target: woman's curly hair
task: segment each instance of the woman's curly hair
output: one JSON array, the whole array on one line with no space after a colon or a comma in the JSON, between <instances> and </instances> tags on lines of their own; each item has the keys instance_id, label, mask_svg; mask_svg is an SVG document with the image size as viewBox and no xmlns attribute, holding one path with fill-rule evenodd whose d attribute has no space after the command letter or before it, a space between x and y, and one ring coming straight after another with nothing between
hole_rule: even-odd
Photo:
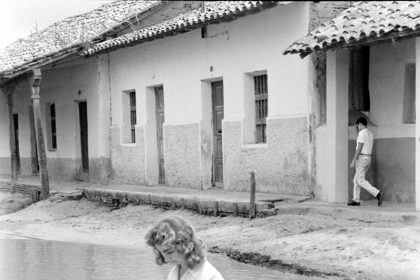
<instances>
[{"instance_id":1,"label":"woman's curly hair","mask_svg":"<svg viewBox=\"0 0 420 280\"><path fill-rule=\"evenodd\" d=\"M185 259L190 269L192 269L197 265L201 263L205 256L204 250L205 250L203 242L196 237L193 227L186 221L178 217L168 217L161 221L151 229L149 231L145 237L147 245L153 247L153 250L156 255L156 263L160 265L166 263L166 262L163 256L156 247L157 244L168 246L176 249Z\"/></svg>"}]
</instances>

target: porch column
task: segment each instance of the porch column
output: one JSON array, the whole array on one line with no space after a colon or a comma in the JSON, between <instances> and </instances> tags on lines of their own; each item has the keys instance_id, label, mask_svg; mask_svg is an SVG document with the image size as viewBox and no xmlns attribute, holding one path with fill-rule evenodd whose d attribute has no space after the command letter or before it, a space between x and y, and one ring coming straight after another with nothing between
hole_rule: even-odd
<instances>
[{"instance_id":1,"label":"porch column","mask_svg":"<svg viewBox=\"0 0 420 280\"><path fill-rule=\"evenodd\" d=\"M88 107L95 111L96 117L89 121L89 138L94 140L95 145L89 146L89 157L90 155L89 161L97 161L96 166L100 166L101 168L93 170L89 168L89 178L95 177L102 183L108 183L111 172L111 105L110 67L110 62L109 53L99 57L97 61L98 65L97 75L97 88L96 97L89 99L93 102L97 101L97 105ZM97 124L95 126L95 119L97 120ZM91 127L90 124L94 124ZM94 133L90 133L91 130ZM136 131L136 136L138 135Z\"/></svg>"},{"instance_id":2,"label":"porch column","mask_svg":"<svg viewBox=\"0 0 420 280\"><path fill-rule=\"evenodd\" d=\"M33 70L33 74L30 79L30 83L32 91L32 96L31 96L33 104L34 118L36 136L39 161L41 182L41 199L45 199L49 197L49 182L47 166L47 160L46 156L45 145L41 121L40 104L40 100L39 89L42 77L41 71L38 67L37 69Z\"/></svg>"},{"instance_id":3,"label":"porch column","mask_svg":"<svg viewBox=\"0 0 420 280\"><path fill-rule=\"evenodd\" d=\"M17 152L15 135L15 131L13 115L13 93L16 87L15 83L11 82L9 82L1 88L4 94L6 95L7 99L8 106L9 126L9 144L11 156L11 181L13 182L17 181L18 177L17 170Z\"/></svg>"},{"instance_id":4,"label":"porch column","mask_svg":"<svg viewBox=\"0 0 420 280\"><path fill-rule=\"evenodd\" d=\"M326 96L327 104L326 120L328 133L328 138L324 151L326 154L326 169L330 172L326 181L327 202L344 203L348 200L348 172L349 168L348 161L348 98L349 76L349 54L347 49L339 49L327 52L327 75L326 79L327 83L327 92Z\"/></svg>"},{"instance_id":5,"label":"porch column","mask_svg":"<svg viewBox=\"0 0 420 280\"><path fill-rule=\"evenodd\" d=\"M415 207L417 211L420 211L420 68L420 37L416 37L416 42L415 46L416 50L415 60L416 64L416 79L415 86L416 94L415 92L416 99L415 97L416 107L416 126L415 130L416 142L415 147L416 151L415 168Z\"/></svg>"}]
</instances>

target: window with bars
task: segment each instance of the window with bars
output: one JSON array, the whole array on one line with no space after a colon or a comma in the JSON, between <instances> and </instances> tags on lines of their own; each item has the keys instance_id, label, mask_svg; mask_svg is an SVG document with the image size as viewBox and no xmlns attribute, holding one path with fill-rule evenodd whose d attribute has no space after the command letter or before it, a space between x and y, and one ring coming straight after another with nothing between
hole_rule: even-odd
<instances>
[{"instance_id":1,"label":"window with bars","mask_svg":"<svg viewBox=\"0 0 420 280\"><path fill-rule=\"evenodd\" d=\"M47 103L46 106L47 125L48 141L48 149L51 150L56 150L57 148L57 137L56 118L56 114L55 103Z\"/></svg>"},{"instance_id":2,"label":"window with bars","mask_svg":"<svg viewBox=\"0 0 420 280\"><path fill-rule=\"evenodd\" d=\"M136 96L135 91L133 91L129 93L130 107L130 123L131 139L131 143L135 143L136 141L135 133L136 117Z\"/></svg>"},{"instance_id":3,"label":"window with bars","mask_svg":"<svg viewBox=\"0 0 420 280\"><path fill-rule=\"evenodd\" d=\"M267 74L263 74L265 75L260 75L254 76L254 81L255 103L255 125L256 123L255 137L256 143L266 143L266 118L268 114L268 101L267 78Z\"/></svg>"}]
</instances>

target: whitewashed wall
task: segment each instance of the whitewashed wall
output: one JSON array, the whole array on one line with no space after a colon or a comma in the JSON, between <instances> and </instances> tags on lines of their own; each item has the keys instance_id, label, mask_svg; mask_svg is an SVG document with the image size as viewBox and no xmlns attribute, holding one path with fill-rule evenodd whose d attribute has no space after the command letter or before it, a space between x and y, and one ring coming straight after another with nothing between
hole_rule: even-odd
<instances>
[{"instance_id":1,"label":"whitewashed wall","mask_svg":"<svg viewBox=\"0 0 420 280\"><path fill-rule=\"evenodd\" d=\"M108 81L108 75L103 75L101 65L96 58L90 59L81 59L77 59L72 62L42 70L42 81L40 87L41 117L46 148L48 169L51 176L72 179L80 172L80 137L78 101L87 101L88 111L89 166L91 180L106 181L110 174L109 159L110 155L109 148L109 93L109 86L101 86ZM28 82L21 82L14 92L14 113L18 113L19 119L19 146L21 161L21 175L31 174L31 159L29 115L29 106L31 102L31 90ZM57 150L48 149L49 139L46 128L46 103L55 103L57 132ZM1 122L2 141L1 152L1 157L9 157L6 161L10 161L10 156L8 142L8 122ZM7 103L2 102L1 113L7 121ZM1 173L6 174L10 173L9 167L5 168L3 162Z\"/></svg>"},{"instance_id":2,"label":"whitewashed wall","mask_svg":"<svg viewBox=\"0 0 420 280\"><path fill-rule=\"evenodd\" d=\"M156 165L145 154L154 153L155 145L148 135L135 144L123 143L121 129L124 129L122 95L124 91L135 90L137 94L137 122L140 135L154 133L148 127L154 116L150 111L151 86L163 85L165 94L165 122L164 127L166 180L169 185L201 188L209 185L208 164L203 164L207 148L203 148L211 132L205 133L206 107L211 106L203 94L205 85L215 80L224 79L224 98L223 145L234 149L224 149L224 168L225 188L243 190L248 189L249 171L255 170L260 190L283 191L291 193L307 194L310 190L309 168L308 105L308 63L297 56L283 56L282 51L300 34L306 34L308 27L308 3L294 3L273 8L226 23L208 26L207 38L202 39L200 29L186 33L110 52L111 78L113 143L112 161L116 179L133 181L128 177L138 174L135 181L157 184ZM245 73L267 70L268 78L269 114L268 119L268 141L265 145L244 145L242 128L245 117L244 93ZM138 155L126 161L126 153Z\"/></svg>"},{"instance_id":3,"label":"whitewashed wall","mask_svg":"<svg viewBox=\"0 0 420 280\"><path fill-rule=\"evenodd\" d=\"M369 74L370 108L369 118L374 125L368 126L374 135L374 142L373 159L370 173L368 175L369 179L374 186L385 191L386 195L385 199L397 202L414 202L415 178L415 124L403 124L403 105L406 63L415 63L415 39L408 39L395 44L388 43L372 46L370 50L370 69ZM327 181L332 175L330 166L337 166L343 163L331 161L328 156L331 152L331 146L325 145L331 137L331 131L328 126L328 120L332 118L327 114L327 124L316 129L316 172L317 184L316 193L320 199L327 200L329 196L338 190L351 198L352 190L352 177L354 173L350 172L346 187L334 185L328 187ZM348 161L351 161L354 155L356 134L353 125L338 138L349 138L347 148L342 148L340 153L348 153ZM341 80L336 82L341 86L341 92L347 92L348 86ZM362 191L362 199L368 199L373 198ZM347 64L339 66L348 68ZM346 98L344 95L339 98ZM343 112L340 118L344 117ZM334 198L329 200L336 201Z\"/></svg>"},{"instance_id":4,"label":"whitewashed wall","mask_svg":"<svg viewBox=\"0 0 420 280\"><path fill-rule=\"evenodd\" d=\"M408 202L413 203L415 200L415 124L403 124L403 107L405 76L405 67L407 63L415 63L415 39L402 40L397 44L384 44L371 47L370 58L370 72L369 83L371 98L371 110L370 119L378 126L373 129L374 133L376 147L374 164L376 186L385 191L386 195L385 199L397 202ZM418 71L418 65L416 71Z\"/></svg>"}]
</instances>

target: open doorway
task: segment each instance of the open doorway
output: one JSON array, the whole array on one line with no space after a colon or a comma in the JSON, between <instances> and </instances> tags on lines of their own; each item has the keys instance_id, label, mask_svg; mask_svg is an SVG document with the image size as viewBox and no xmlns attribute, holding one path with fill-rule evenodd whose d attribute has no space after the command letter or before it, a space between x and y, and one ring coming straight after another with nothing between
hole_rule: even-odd
<instances>
[{"instance_id":1,"label":"open doorway","mask_svg":"<svg viewBox=\"0 0 420 280\"><path fill-rule=\"evenodd\" d=\"M80 147L81 155L80 153L81 160L81 164L79 168L79 174L78 179L83 180L88 180L89 171L89 167L88 134L88 122L87 101L80 101L78 103L79 119Z\"/></svg>"},{"instance_id":2,"label":"open doorway","mask_svg":"<svg viewBox=\"0 0 420 280\"><path fill-rule=\"evenodd\" d=\"M16 162L17 174L20 175L21 173L21 165L20 158L19 139L19 127L18 114L16 113L13 114L14 130L15 141L16 153Z\"/></svg>"},{"instance_id":3,"label":"open doorway","mask_svg":"<svg viewBox=\"0 0 420 280\"><path fill-rule=\"evenodd\" d=\"M349 165L353 158L356 148L356 144L357 133L355 130L355 122L361 117L365 117L368 121L368 127L374 126L373 125L369 118L370 112L370 93L369 86L370 46L361 47L351 50L350 54L349 69L349 117L350 137L348 147L348 155ZM369 170L366 174L366 177L371 184L376 185L376 167L374 153L375 155L375 145L374 143L372 153L372 164ZM350 199L353 194L353 182L354 172L349 172L348 185L348 193ZM371 198L370 194L363 190L361 193L361 199L364 200Z\"/></svg>"}]
</instances>

